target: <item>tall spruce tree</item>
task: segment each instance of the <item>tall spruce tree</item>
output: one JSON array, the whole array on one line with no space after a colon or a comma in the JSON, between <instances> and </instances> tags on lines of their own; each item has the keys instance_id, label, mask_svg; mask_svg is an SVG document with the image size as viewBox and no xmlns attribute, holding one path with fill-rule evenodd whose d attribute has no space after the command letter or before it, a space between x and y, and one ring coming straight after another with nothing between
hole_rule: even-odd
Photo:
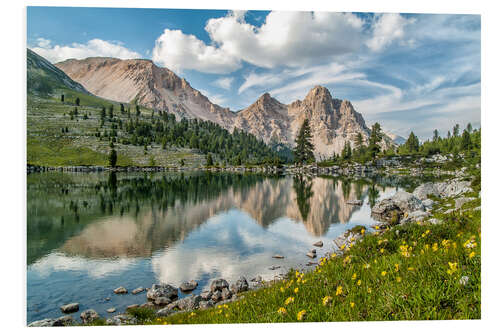
<instances>
[{"instance_id":1,"label":"tall spruce tree","mask_svg":"<svg viewBox=\"0 0 500 333\"><path fill-rule=\"evenodd\" d=\"M311 131L308 119L305 119L303 123L295 140L296 145L293 151L294 159L295 163L301 164L307 163L311 163L315 161L314 152L314 146L311 141L312 137Z\"/></svg>"}]
</instances>

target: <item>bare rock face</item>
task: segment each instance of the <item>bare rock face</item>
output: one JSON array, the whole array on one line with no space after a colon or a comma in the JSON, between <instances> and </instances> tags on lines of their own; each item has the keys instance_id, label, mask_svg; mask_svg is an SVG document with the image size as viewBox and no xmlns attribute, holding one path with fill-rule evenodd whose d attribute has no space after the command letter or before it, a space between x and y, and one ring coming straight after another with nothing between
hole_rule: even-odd
<instances>
[{"instance_id":1,"label":"bare rock face","mask_svg":"<svg viewBox=\"0 0 500 333\"><path fill-rule=\"evenodd\" d=\"M134 102L147 107L174 114L178 118L185 117L212 121L231 131L236 128L250 133L266 142L283 143L293 148L295 138L304 120L309 119L311 127L316 157L329 157L334 153L340 153L347 141L353 146L356 135L360 132L366 145L371 132L360 113L356 112L350 101L333 98L327 88L320 86L315 86L302 101L298 100L288 105L281 103L266 93L250 106L238 112L234 112L213 103L205 96L190 86L188 82L166 68L157 67L152 61L136 59L128 60L100 57L94 57L81 60L70 59L54 65L60 69L90 92L101 97L120 102ZM383 150L393 144L393 140L385 134L381 145Z\"/></svg>"}]
</instances>

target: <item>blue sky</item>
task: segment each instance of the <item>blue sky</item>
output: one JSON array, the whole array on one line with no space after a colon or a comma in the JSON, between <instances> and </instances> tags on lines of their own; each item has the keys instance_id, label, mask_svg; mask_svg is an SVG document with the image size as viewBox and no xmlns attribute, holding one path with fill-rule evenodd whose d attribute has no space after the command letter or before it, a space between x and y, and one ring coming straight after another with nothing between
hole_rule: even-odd
<instances>
[{"instance_id":1,"label":"blue sky","mask_svg":"<svg viewBox=\"0 0 500 333\"><path fill-rule=\"evenodd\" d=\"M109 56L121 58L150 58L158 65L171 69L216 103L236 111L249 105L266 91L285 104L304 98L308 91L317 84L326 86L335 98L351 100L356 110L362 113L369 126L378 120L386 131L405 136L412 130L421 138L429 138L436 127L443 136L457 122L463 129L468 122L480 128L481 60L481 20L479 15L338 13L326 12L292 12L144 9L53 7L27 7L27 46L53 62L92 56Z\"/></svg>"}]
</instances>

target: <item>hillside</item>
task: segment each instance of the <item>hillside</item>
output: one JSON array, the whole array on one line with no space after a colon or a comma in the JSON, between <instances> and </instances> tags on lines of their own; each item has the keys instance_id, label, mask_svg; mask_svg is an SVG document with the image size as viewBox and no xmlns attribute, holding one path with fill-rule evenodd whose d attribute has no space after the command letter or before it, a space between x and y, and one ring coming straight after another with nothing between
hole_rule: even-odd
<instances>
[{"instance_id":1,"label":"hillside","mask_svg":"<svg viewBox=\"0 0 500 333\"><path fill-rule=\"evenodd\" d=\"M192 88L188 82L168 69L159 67L149 60L127 60L95 57L81 60L72 59L54 64L74 80L81 83L85 88L97 96L121 102L135 102L146 107L174 114L179 119L183 117L193 119L210 120L231 131L237 128L253 134L267 143L279 142L293 148L295 136L304 119L310 119L316 156L320 158L330 157L334 153L339 154L348 141L354 147L354 139L359 131L366 142L370 132L361 114L357 112L349 101L333 98L326 87L317 86L310 90L304 100L298 100L288 105L281 103L266 93L250 106L236 113L213 103L196 89ZM384 136L381 148L385 149L394 144L388 136Z\"/></svg>"},{"instance_id":2,"label":"hillside","mask_svg":"<svg viewBox=\"0 0 500 333\"><path fill-rule=\"evenodd\" d=\"M47 94L53 92L54 89L67 88L72 89L79 92L88 94L88 91L80 84L74 81L61 70L53 65L48 61L29 49L27 49L27 86L28 92Z\"/></svg>"}]
</instances>

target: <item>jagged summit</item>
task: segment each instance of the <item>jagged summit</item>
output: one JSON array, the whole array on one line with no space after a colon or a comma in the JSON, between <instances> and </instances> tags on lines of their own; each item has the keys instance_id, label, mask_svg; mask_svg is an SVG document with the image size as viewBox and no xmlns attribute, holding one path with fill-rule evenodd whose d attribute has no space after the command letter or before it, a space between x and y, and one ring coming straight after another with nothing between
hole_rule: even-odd
<instances>
[{"instance_id":1,"label":"jagged summit","mask_svg":"<svg viewBox=\"0 0 500 333\"><path fill-rule=\"evenodd\" d=\"M253 104L236 113L213 103L199 91L193 88L187 81L168 69L156 66L152 61L140 59L124 60L113 58L94 57L81 60L71 59L55 64L73 80L80 83L89 91L98 96L121 102L134 102L152 108L172 113L179 117L196 118L215 122L229 130L236 128L247 131L267 142L278 141L292 147L298 130L305 119L309 119L312 131L316 157L327 157L342 150L346 142L350 142L353 147L355 138L360 132L367 143L370 132L361 114L357 112L349 101L334 98L326 87L318 85L313 87L303 100L298 100L290 104L284 104L274 98L267 92L261 95ZM386 141L385 145L392 144Z\"/></svg>"}]
</instances>

